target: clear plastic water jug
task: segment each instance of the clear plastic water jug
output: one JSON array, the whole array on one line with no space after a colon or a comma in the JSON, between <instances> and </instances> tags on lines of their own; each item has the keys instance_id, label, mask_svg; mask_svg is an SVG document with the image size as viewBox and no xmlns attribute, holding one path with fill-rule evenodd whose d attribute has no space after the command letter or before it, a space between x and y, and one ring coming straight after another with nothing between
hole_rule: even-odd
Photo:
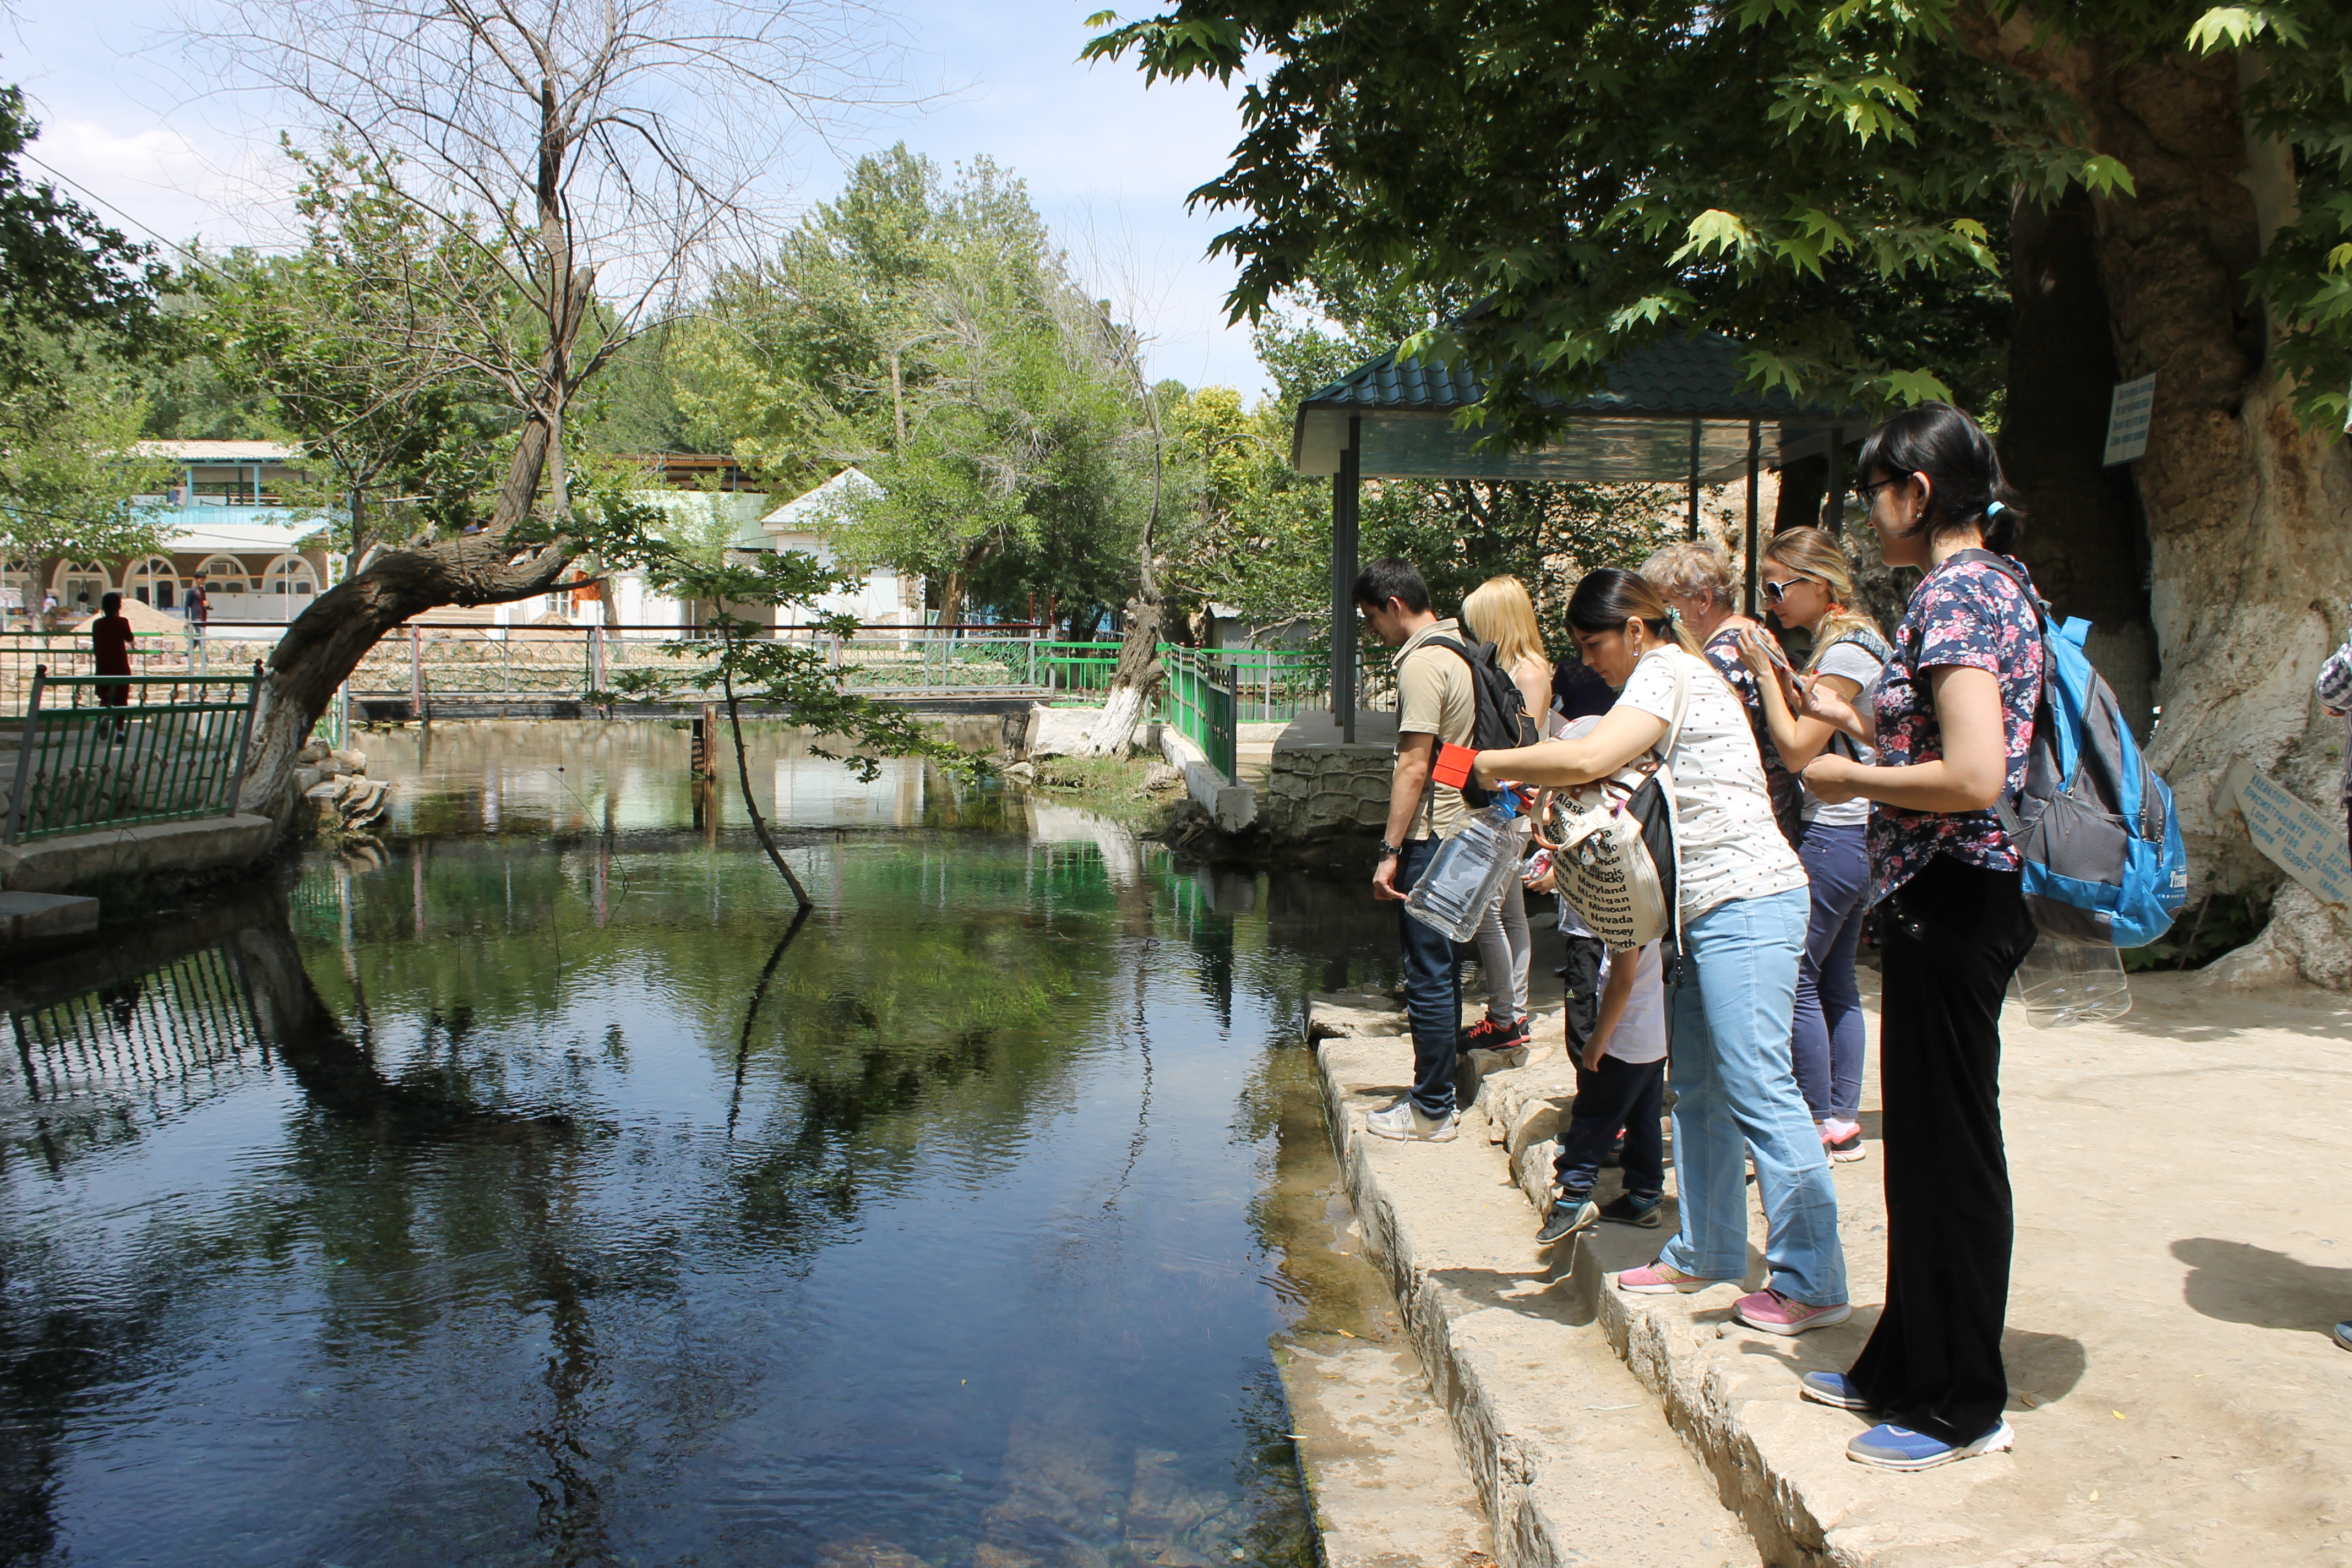
<instances>
[{"instance_id":1,"label":"clear plastic water jug","mask_svg":"<svg viewBox=\"0 0 2352 1568\"><path fill-rule=\"evenodd\" d=\"M2132 1002L2118 951L2109 943L2067 940L2042 931L2014 975L2013 985L2034 1027L2055 1028L2116 1019L2128 1012Z\"/></svg>"},{"instance_id":2,"label":"clear plastic water jug","mask_svg":"<svg viewBox=\"0 0 2352 1568\"><path fill-rule=\"evenodd\" d=\"M1517 873L1525 846L1508 805L1500 802L1472 815L1459 832L1438 847L1430 863L1407 896L1406 913L1458 942L1471 941L1507 877Z\"/></svg>"}]
</instances>

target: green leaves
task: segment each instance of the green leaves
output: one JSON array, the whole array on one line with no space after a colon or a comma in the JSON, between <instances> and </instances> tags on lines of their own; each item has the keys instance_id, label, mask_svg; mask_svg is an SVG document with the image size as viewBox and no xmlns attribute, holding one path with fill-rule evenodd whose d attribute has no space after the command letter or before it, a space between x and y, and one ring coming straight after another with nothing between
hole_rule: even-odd
<instances>
[{"instance_id":1,"label":"green leaves","mask_svg":"<svg viewBox=\"0 0 2352 1568\"><path fill-rule=\"evenodd\" d=\"M1712 207L1692 218L1685 228L1685 243L1668 259L1676 263L1693 256L1707 256L1727 251L1743 258L1757 246L1756 237L1744 220L1735 214Z\"/></svg>"},{"instance_id":2,"label":"green leaves","mask_svg":"<svg viewBox=\"0 0 2352 1568\"><path fill-rule=\"evenodd\" d=\"M2287 46L2302 47L2309 43L2309 36L2295 16L2296 7L2289 4L2216 6L2205 11L2191 26L2187 36L2188 47L2200 54L2246 47L2267 33Z\"/></svg>"}]
</instances>

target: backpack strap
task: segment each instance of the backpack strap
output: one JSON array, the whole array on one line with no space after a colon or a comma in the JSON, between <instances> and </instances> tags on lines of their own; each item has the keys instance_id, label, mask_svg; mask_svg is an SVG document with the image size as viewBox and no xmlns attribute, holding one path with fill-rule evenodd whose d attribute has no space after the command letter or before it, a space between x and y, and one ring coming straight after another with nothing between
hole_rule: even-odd
<instances>
[{"instance_id":1,"label":"backpack strap","mask_svg":"<svg viewBox=\"0 0 2352 1568\"><path fill-rule=\"evenodd\" d=\"M1963 562L1992 567L2017 588L2037 617L2037 631L2042 642L2042 659L2032 716L2037 734L2055 718L2050 698L2054 659L2051 645L2054 622L2051 608L2019 563L1995 552L1979 547L1956 552L1946 563ZM2023 825L2006 790L1994 800L1990 809L2005 834L2014 844L2023 833Z\"/></svg>"},{"instance_id":2,"label":"backpack strap","mask_svg":"<svg viewBox=\"0 0 2352 1568\"><path fill-rule=\"evenodd\" d=\"M1418 653L1428 647L1441 647L1455 652L1470 668L1473 708L1473 740L1475 735L1475 716L1477 677L1475 660L1467 649L1454 639L1436 637L1427 638L1411 652ZM1431 836L1434 835L1433 814L1435 784L1433 771L1435 747L1433 751L1433 775L1425 782L1423 798L1416 813L1416 820L1427 827ZM1433 738L1439 747L1445 743L1440 735ZM1397 668L1400 677L1404 660L1401 659Z\"/></svg>"}]
</instances>

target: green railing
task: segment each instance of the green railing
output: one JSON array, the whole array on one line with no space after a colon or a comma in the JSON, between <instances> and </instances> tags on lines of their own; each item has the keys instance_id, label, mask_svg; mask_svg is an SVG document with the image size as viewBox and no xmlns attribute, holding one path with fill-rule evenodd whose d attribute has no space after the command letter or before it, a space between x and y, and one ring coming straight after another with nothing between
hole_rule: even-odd
<instances>
[{"instance_id":1,"label":"green railing","mask_svg":"<svg viewBox=\"0 0 2352 1568\"><path fill-rule=\"evenodd\" d=\"M15 843L73 833L223 815L233 811L259 685L258 665L250 674L236 676L57 676L37 667L14 752L0 750L0 777L9 784L5 823L0 823L0 842Z\"/></svg>"},{"instance_id":2,"label":"green railing","mask_svg":"<svg viewBox=\"0 0 2352 1568\"><path fill-rule=\"evenodd\" d=\"M1103 692L1109 688L1122 645L1117 641L1040 641L1037 646L1042 683L1055 692Z\"/></svg>"},{"instance_id":3,"label":"green railing","mask_svg":"<svg viewBox=\"0 0 2352 1568\"><path fill-rule=\"evenodd\" d=\"M1228 669L1214 651L1164 646L1160 658L1166 679L1164 701L1168 721L1194 742L1228 782L1235 781L1237 725L1235 694Z\"/></svg>"}]
</instances>

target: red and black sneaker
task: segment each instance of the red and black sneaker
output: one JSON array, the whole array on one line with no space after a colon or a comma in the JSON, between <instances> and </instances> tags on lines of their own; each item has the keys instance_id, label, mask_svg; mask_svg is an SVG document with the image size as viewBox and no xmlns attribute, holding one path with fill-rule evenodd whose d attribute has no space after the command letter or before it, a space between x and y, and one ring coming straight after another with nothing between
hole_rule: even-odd
<instances>
[{"instance_id":1,"label":"red and black sneaker","mask_svg":"<svg viewBox=\"0 0 2352 1568\"><path fill-rule=\"evenodd\" d=\"M1507 1024L1488 1016L1458 1037L1457 1048L1463 1051L1481 1049L1501 1052L1526 1047L1529 1039L1528 1021L1524 1017Z\"/></svg>"}]
</instances>

